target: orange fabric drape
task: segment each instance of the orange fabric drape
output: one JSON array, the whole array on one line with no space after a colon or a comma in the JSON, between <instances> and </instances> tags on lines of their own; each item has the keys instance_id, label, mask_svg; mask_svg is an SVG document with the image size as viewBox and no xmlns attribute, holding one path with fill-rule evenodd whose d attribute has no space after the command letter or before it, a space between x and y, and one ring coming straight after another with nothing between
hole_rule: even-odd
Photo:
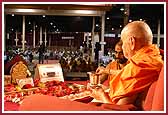
<instances>
[{"instance_id":1,"label":"orange fabric drape","mask_svg":"<svg viewBox=\"0 0 168 115\"><path fill-rule=\"evenodd\" d=\"M110 83L110 91L109 95L113 103L117 103L118 100L122 98L127 96L131 96L138 93L142 91L146 88L150 86L158 77L161 69L163 65L163 61L161 56L159 50L156 45L150 45L142 48L129 60L129 64L126 65L118 74L114 75L111 76L113 77L110 77L109 85Z\"/></svg>"},{"instance_id":2,"label":"orange fabric drape","mask_svg":"<svg viewBox=\"0 0 168 115\"><path fill-rule=\"evenodd\" d=\"M106 68L108 68L116 70L118 69L118 65L117 61L113 61L109 63Z\"/></svg>"}]
</instances>

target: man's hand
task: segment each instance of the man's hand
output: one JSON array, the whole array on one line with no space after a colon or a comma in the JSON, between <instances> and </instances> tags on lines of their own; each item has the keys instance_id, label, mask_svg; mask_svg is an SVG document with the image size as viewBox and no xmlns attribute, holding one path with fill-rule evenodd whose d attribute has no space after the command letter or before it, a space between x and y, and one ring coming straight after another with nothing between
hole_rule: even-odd
<instances>
[{"instance_id":1,"label":"man's hand","mask_svg":"<svg viewBox=\"0 0 168 115\"><path fill-rule=\"evenodd\" d=\"M101 66L97 68L96 73L96 74L100 75L101 74L108 74L107 70L105 69L107 68L105 68Z\"/></svg>"},{"instance_id":2,"label":"man's hand","mask_svg":"<svg viewBox=\"0 0 168 115\"><path fill-rule=\"evenodd\" d=\"M104 91L101 87L94 87L96 88L91 88L92 94L91 92L91 96L98 100L102 100L102 96L103 96L105 92Z\"/></svg>"},{"instance_id":3,"label":"man's hand","mask_svg":"<svg viewBox=\"0 0 168 115\"><path fill-rule=\"evenodd\" d=\"M105 93L102 87L94 87L96 88L91 88L92 94L91 92L91 97L95 98L95 99L100 101L104 103L111 103L110 99L107 93Z\"/></svg>"}]
</instances>

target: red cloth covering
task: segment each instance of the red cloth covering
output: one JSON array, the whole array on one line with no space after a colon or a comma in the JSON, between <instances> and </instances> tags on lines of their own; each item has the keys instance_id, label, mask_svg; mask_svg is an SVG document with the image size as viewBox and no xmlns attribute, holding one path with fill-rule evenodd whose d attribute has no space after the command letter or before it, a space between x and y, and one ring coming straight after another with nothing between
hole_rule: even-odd
<instances>
[{"instance_id":1,"label":"red cloth covering","mask_svg":"<svg viewBox=\"0 0 168 115\"><path fill-rule=\"evenodd\" d=\"M19 109L19 104L11 102L4 102L4 111L18 111Z\"/></svg>"},{"instance_id":2,"label":"red cloth covering","mask_svg":"<svg viewBox=\"0 0 168 115\"><path fill-rule=\"evenodd\" d=\"M71 101L66 99L60 99L56 97L52 96L42 95L31 95L31 96L23 100L23 101L19 108L20 111L103 111L108 110L101 107L97 107L93 105L90 105L83 103L75 101Z\"/></svg>"},{"instance_id":3,"label":"red cloth covering","mask_svg":"<svg viewBox=\"0 0 168 115\"><path fill-rule=\"evenodd\" d=\"M4 105L4 110L7 111L18 111L20 106L21 105L11 102L5 102ZM82 85L85 85L86 86L88 82L89 84L89 79L88 81L65 81L65 83L74 83ZM86 98L75 100L81 103L88 103L93 99L90 97L84 97ZM108 84L108 82L105 83Z\"/></svg>"},{"instance_id":4,"label":"red cloth covering","mask_svg":"<svg viewBox=\"0 0 168 115\"><path fill-rule=\"evenodd\" d=\"M161 70L159 78L156 85L155 92L153 99L152 108L153 111L163 111L164 109L164 68L161 69L163 70Z\"/></svg>"},{"instance_id":5,"label":"red cloth covering","mask_svg":"<svg viewBox=\"0 0 168 115\"><path fill-rule=\"evenodd\" d=\"M163 111L164 109L164 68L162 68L162 69L159 76L158 80L151 85L149 89L146 97L145 100L143 107L144 110L148 111L152 110L153 111Z\"/></svg>"}]
</instances>

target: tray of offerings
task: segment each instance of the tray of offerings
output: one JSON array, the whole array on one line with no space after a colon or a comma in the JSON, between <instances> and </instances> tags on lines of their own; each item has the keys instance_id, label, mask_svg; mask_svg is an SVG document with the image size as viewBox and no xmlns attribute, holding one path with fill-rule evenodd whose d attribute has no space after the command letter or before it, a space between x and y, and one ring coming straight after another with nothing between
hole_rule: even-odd
<instances>
[{"instance_id":1,"label":"tray of offerings","mask_svg":"<svg viewBox=\"0 0 168 115\"><path fill-rule=\"evenodd\" d=\"M69 99L73 101L75 101L74 100L83 102L89 99L85 97L89 97L90 93L86 88L86 86L73 83L67 83L60 81L52 80L54 81L41 82L38 80L34 80L34 86L32 86L29 84L24 85L22 88L19 88L18 85L14 86L15 85L9 85L5 87L5 89L9 89L10 86L11 88L11 90L5 90L5 93L4 100L7 101L21 104L22 100L27 97L34 94L45 95L55 96L60 98Z\"/></svg>"}]
</instances>

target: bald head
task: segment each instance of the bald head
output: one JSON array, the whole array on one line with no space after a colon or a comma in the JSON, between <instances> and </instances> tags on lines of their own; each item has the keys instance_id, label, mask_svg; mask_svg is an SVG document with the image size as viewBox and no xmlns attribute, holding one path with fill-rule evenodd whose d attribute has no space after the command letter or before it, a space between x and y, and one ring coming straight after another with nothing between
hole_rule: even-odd
<instances>
[{"instance_id":1,"label":"bald head","mask_svg":"<svg viewBox=\"0 0 168 115\"><path fill-rule=\"evenodd\" d=\"M135 21L131 23L128 23L124 28L121 33L121 39L123 43L122 47L123 49L124 56L128 59L132 57L138 50L145 46L152 44L153 37L152 32L150 28L145 22L141 21Z\"/></svg>"},{"instance_id":2,"label":"bald head","mask_svg":"<svg viewBox=\"0 0 168 115\"><path fill-rule=\"evenodd\" d=\"M137 40L135 41L139 43L137 44L147 45L152 44L153 37L152 32L150 28L145 22L141 21L135 21L131 23L128 23L124 28L121 33L121 36L131 36L135 38Z\"/></svg>"}]
</instances>

